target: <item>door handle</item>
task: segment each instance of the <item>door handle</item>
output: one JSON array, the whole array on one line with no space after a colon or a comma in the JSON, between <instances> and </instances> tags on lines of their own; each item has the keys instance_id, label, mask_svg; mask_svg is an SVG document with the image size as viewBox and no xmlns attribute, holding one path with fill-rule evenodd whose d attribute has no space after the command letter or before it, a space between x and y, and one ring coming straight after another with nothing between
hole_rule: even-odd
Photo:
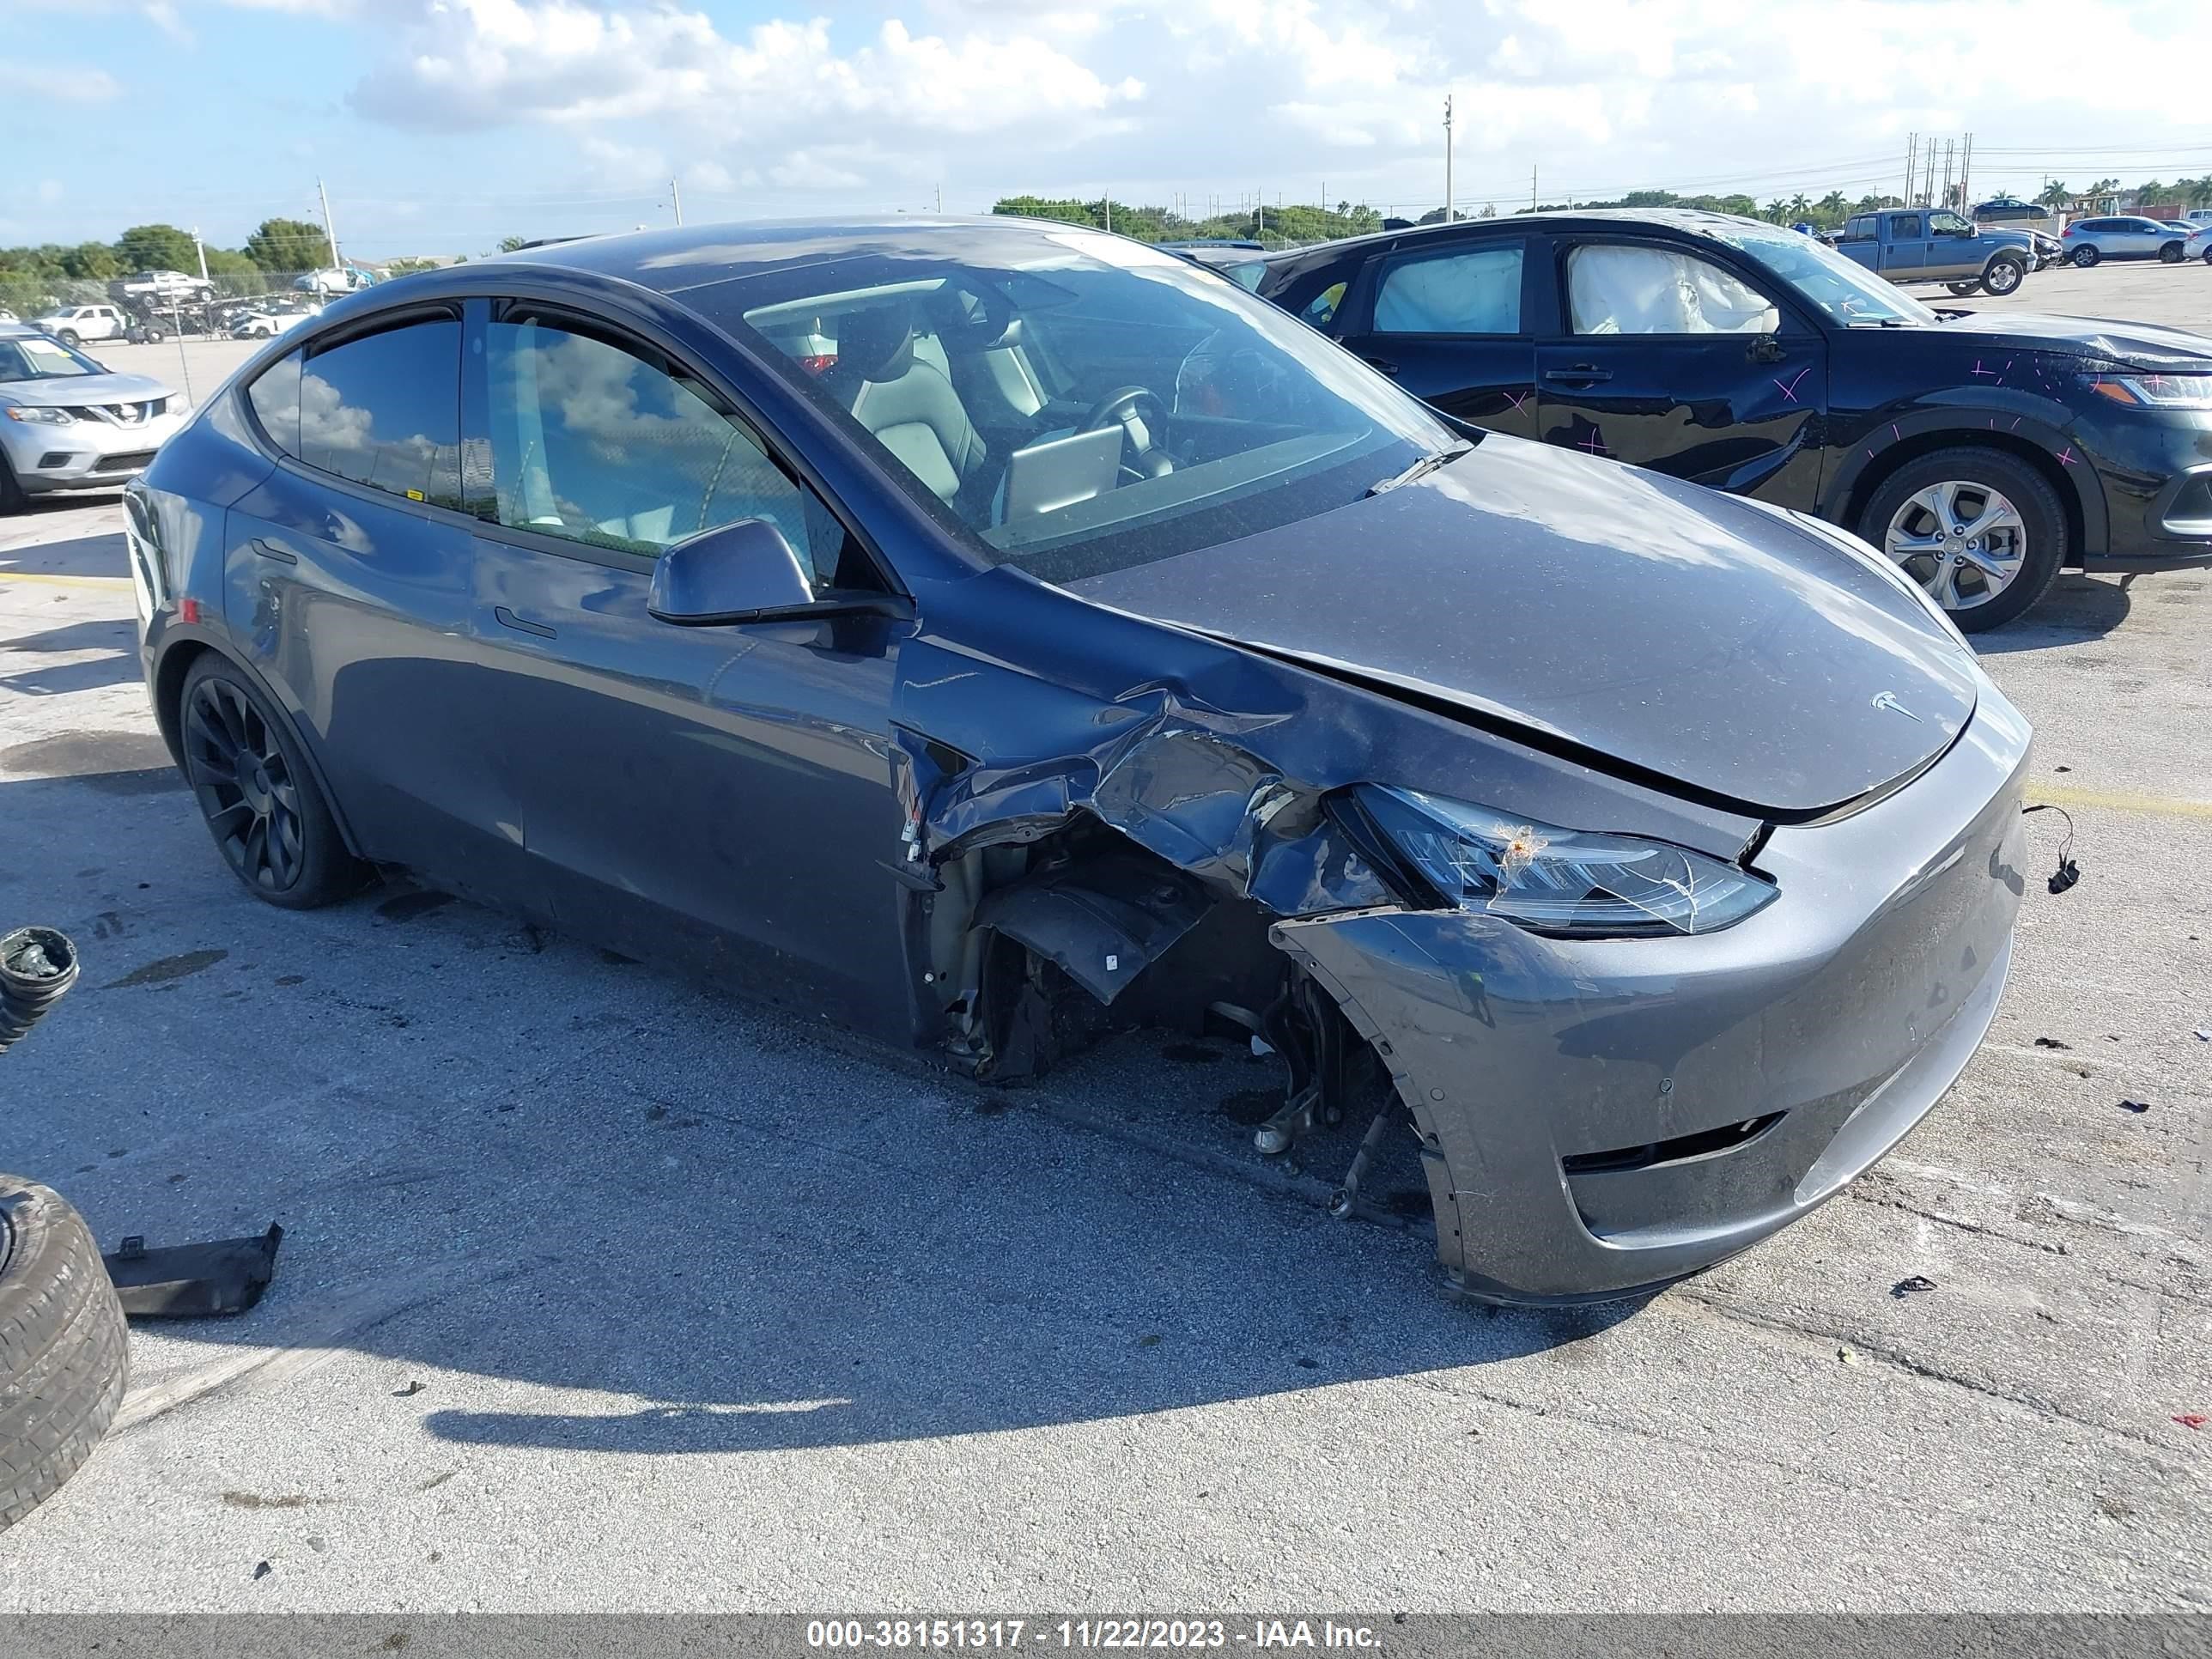
<instances>
[{"instance_id":1,"label":"door handle","mask_svg":"<svg viewBox=\"0 0 2212 1659\"><path fill-rule=\"evenodd\" d=\"M549 639L556 637L556 629L520 617L503 605L496 605L494 612L496 621L501 625L514 630L535 636Z\"/></svg>"},{"instance_id":2,"label":"door handle","mask_svg":"<svg viewBox=\"0 0 2212 1659\"><path fill-rule=\"evenodd\" d=\"M1400 372L1398 365L1394 362L1373 356L1363 356L1363 359L1369 366L1387 375L1395 377Z\"/></svg>"},{"instance_id":3,"label":"door handle","mask_svg":"<svg viewBox=\"0 0 2212 1659\"><path fill-rule=\"evenodd\" d=\"M1545 371L1544 378L1548 381L1568 385L1588 385L1609 381L1613 377L1612 372L1590 365L1578 365L1567 368Z\"/></svg>"},{"instance_id":4,"label":"door handle","mask_svg":"<svg viewBox=\"0 0 2212 1659\"><path fill-rule=\"evenodd\" d=\"M249 539L247 544L251 550L261 556L275 561L296 565L298 562L297 555L258 537Z\"/></svg>"}]
</instances>

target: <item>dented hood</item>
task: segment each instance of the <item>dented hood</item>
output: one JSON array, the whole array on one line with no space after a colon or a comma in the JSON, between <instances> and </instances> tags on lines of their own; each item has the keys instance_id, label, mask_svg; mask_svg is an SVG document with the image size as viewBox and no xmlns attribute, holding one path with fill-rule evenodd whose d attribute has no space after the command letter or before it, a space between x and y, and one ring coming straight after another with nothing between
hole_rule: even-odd
<instances>
[{"instance_id":1,"label":"dented hood","mask_svg":"<svg viewBox=\"0 0 2212 1659\"><path fill-rule=\"evenodd\" d=\"M2176 365L2212 364L2212 339L2200 333L2150 324L1995 310L1948 315L1942 325L1946 331L1986 337L1991 343L2033 349L2070 349L2087 358L2171 368Z\"/></svg>"},{"instance_id":2,"label":"dented hood","mask_svg":"<svg viewBox=\"0 0 2212 1659\"><path fill-rule=\"evenodd\" d=\"M1899 777L1947 748L1973 713L1978 673L1969 653L1906 592L1825 537L1765 509L1654 474L1493 434L1462 459L1387 494L1242 540L1067 584L1080 595L1466 710L1478 720L1623 770L1775 816L1803 817L1848 802Z\"/></svg>"}]
</instances>

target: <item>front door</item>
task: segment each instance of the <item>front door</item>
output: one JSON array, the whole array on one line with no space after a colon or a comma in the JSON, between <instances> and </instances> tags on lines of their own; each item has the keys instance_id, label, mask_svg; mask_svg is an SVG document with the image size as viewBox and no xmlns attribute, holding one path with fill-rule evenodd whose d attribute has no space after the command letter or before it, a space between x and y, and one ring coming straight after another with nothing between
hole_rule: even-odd
<instances>
[{"instance_id":1,"label":"front door","mask_svg":"<svg viewBox=\"0 0 2212 1659\"><path fill-rule=\"evenodd\" d=\"M1528 246L1522 236L1497 236L1423 242L1419 247L1384 258L1361 301L1358 330L1342 337L1346 346L1431 404L1462 420L1523 437L1535 435L1534 343L1525 319L1524 291Z\"/></svg>"},{"instance_id":2,"label":"front door","mask_svg":"<svg viewBox=\"0 0 2212 1659\"><path fill-rule=\"evenodd\" d=\"M1826 383L1822 337L1745 276L1699 255L1660 243L1589 240L1564 247L1560 270L1561 333L1536 347L1540 434L1544 441L1792 507L1809 509L1817 499Z\"/></svg>"},{"instance_id":3,"label":"front door","mask_svg":"<svg viewBox=\"0 0 2212 1659\"><path fill-rule=\"evenodd\" d=\"M1939 210L1928 214L1929 235L1924 273L1928 277L1949 281L1978 276L1982 265L1975 227L1958 214Z\"/></svg>"},{"instance_id":4,"label":"front door","mask_svg":"<svg viewBox=\"0 0 2212 1659\"><path fill-rule=\"evenodd\" d=\"M491 493L475 550L474 630L500 668L491 720L506 735L499 763L520 802L524 842L559 926L640 957L669 958L901 1039L908 1035L897 866L901 823L890 766L890 711L897 651L913 624L869 616L690 629L655 621L647 610L654 561L668 544L743 518L774 523L824 589L874 580L866 556L826 503L784 471L710 391L650 346L567 315L511 307L483 319L482 422L489 437Z\"/></svg>"}]
</instances>

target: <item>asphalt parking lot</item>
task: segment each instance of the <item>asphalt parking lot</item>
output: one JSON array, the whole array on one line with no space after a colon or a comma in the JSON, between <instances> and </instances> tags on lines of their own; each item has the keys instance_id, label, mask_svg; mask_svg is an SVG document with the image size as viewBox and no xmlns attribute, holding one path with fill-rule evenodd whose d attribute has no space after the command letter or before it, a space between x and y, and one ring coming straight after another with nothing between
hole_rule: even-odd
<instances>
[{"instance_id":1,"label":"asphalt parking lot","mask_svg":"<svg viewBox=\"0 0 2212 1659\"><path fill-rule=\"evenodd\" d=\"M111 1245L288 1230L274 1287L244 1318L134 1331L131 1389L108 1443L56 1498L0 1539L0 1606L32 1610L1090 1608L2212 1610L2212 569L2066 577L2023 622L1978 641L1990 672L2039 729L2034 793L2072 815L2083 880L2061 896L2030 882L2010 986L1988 1042L1950 1096L1894 1156L1801 1226L1650 1301L1552 1316L1468 1308L1433 1288L1425 1234L1325 1219L1322 1182L1263 1171L1236 1117L1271 1071L1227 1046L1139 1036L1020 1093L988 1095L811 1028L436 896L383 890L306 916L258 906L224 872L152 726L138 673L117 501L99 496L0 522L0 927L44 921L78 939L82 984L0 1067L0 1164L60 1187ZM2212 326L2212 268L2041 272L2004 306ZM198 397L243 347L99 349L114 367L191 373ZM2038 863L2055 862L2060 825L2047 813L2028 828Z\"/></svg>"}]
</instances>

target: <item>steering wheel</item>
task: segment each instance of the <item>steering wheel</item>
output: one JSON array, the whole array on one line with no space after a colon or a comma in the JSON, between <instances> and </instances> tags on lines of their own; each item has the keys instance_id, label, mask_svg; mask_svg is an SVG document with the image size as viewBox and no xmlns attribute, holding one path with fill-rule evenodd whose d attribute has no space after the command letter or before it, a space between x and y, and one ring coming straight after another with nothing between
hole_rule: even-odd
<instances>
[{"instance_id":1,"label":"steering wheel","mask_svg":"<svg viewBox=\"0 0 2212 1659\"><path fill-rule=\"evenodd\" d=\"M1159 434L1165 433L1169 412L1163 400L1146 386L1131 385L1115 389L1095 404L1077 430L1091 433L1117 424L1122 427L1127 442L1134 452L1133 459L1123 463L1120 471L1139 482L1172 472L1175 463L1160 443Z\"/></svg>"}]
</instances>

